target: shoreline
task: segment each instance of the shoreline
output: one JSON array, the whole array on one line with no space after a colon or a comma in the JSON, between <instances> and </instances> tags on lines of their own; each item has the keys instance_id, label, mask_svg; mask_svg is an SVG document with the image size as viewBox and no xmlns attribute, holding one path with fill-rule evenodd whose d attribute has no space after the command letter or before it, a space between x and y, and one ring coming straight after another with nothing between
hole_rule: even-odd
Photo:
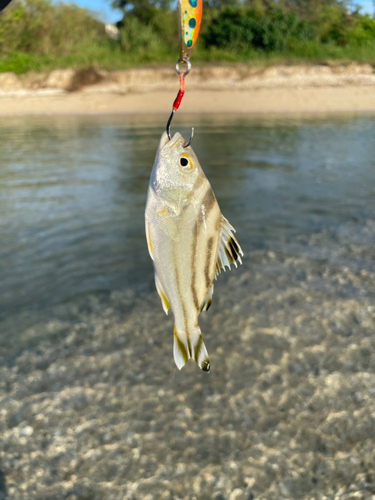
<instances>
[{"instance_id":1,"label":"shoreline","mask_svg":"<svg viewBox=\"0 0 375 500\"><path fill-rule=\"evenodd\" d=\"M375 86L335 87L241 90L200 90L188 89L179 110L184 113L213 113L258 115L263 114L305 114L375 112ZM109 114L151 114L168 113L176 93L172 90L164 91L151 91L144 93L127 93L123 95L111 92L75 92L45 93L35 92L23 95L0 97L0 116L100 115Z\"/></svg>"},{"instance_id":2,"label":"shoreline","mask_svg":"<svg viewBox=\"0 0 375 500\"><path fill-rule=\"evenodd\" d=\"M197 113L226 113L255 115L268 113L279 114L354 113L375 112L375 72L371 66L352 63L346 66L276 66L264 69L244 67L216 67L196 68L187 80L185 97L180 108L182 112ZM0 73L0 116L139 114L156 114L169 112L178 89L177 75L169 69L161 68L120 71L109 73L93 68L84 70L58 70L43 74L32 73L18 77L12 73Z\"/></svg>"}]
</instances>

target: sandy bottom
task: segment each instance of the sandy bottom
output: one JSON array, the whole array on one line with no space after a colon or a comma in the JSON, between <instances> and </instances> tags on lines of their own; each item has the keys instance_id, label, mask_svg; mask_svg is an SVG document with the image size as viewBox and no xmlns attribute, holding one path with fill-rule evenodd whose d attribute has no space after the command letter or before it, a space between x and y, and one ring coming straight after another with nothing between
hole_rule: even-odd
<instances>
[{"instance_id":1,"label":"sandy bottom","mask_svg":"<svg viewBox=\"0 0 375 500\"><path fill-rule=\"evenodd\" d=\"M267 88L247 90L187 90L181 108L181 112L202 113L208 112L259 114L266 113L316 113L349 112L375 112L375 85L364 86L289 88ZM0 99L0 116L34 115L79 114L149 113L167 113L171 108L175 94L174 90L162 91L150 91L142 93L128 93L122 94L107 92L96 92L91 87L90 92L84 91L74 93L37 91L11 96L3 95Z\"/></svg>"},{"instance_id":2,"label":"sandy bottom","mask_svg":"<svg viewBox=\"0 0 375 500\"><path fill-rule=\"evenodd\" d=\"M363 255L365 247L346 234L331 239L322 231L297 244L295 254L260 249L247 255L243 266L218 280L211 310L199 318L213 369L206 375L192 361L179 373L172 360L172 317L165 317L155 291L136 297L133 291L115 292L106 301L93 297L84 304L67 304L56 318L26 331L23 340L29 349L17 351L0 370L0 417L1 439L0 468L4 471L6 485L0 481L0 491L15 500L213 499L217 500L290 499L375 499L375 366L374 273L363 268L375 255ZM375 227L370 221L363 234L373 234ZM325 251L316 251L322 242Z\"/></svg>"}]
</instances>

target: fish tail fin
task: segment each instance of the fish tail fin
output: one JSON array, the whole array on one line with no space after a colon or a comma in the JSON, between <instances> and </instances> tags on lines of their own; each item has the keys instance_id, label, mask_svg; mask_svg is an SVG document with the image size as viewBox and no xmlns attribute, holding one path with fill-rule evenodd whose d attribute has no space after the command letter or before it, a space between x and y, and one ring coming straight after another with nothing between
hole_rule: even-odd
<instances>
[{"instance_id":1,"label":"fish tail fin","mask_svg":"<svg viewBox=\"0 0 375 500\"><path fill-rule=\"evenodd\" d=\"M188 339L185 333L178 333L175 325L174 327L174 359L177 366L180 370L184 366L188 359L193 358L202 370L208 372L210 369L210 364L208 354L199 327L198 327L190 334Z\"/></svg>"},{"instance_id":2,"label":"fish tail fin","mask_svg":"<svg viewBox=\"0 0 375 500\"><path fill-rule=\"evenodd\" d=\"M197 327L193 333L190 338L192 353L192 357L194 360L203 371L208 372L210 371L210 365L208 353L205 345L203 341L202 335L199 327Z\"/></svg>"},{"instance_id":3,"label":"fish tail fin","mask_svg":"<svg viewBox=\"0 0 375 500\"><path fill-rule=\"evenodd\" d=\"M174 344L173 349L174 359L175 363L179 370L183 367L189 358L186 339L186 334L181 334L183 335L177 333L176 325L174 325Z\"/></svg>"}]
</instances>

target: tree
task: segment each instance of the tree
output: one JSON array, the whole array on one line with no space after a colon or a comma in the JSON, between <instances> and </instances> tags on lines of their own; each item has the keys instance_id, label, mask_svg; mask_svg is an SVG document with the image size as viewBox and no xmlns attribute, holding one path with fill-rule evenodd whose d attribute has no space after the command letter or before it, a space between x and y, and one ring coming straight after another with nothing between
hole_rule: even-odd
<instances>
[{"instance_id":1,"label":"tree","mask_svg":"<svg viewBox=\"0 0 375 500\"><path fill-rule=\"evenodd\" d=\"M318 17L323 8L328 7L335 7L343 11L343 12L347 9L347 5L350 0L285 0L285 5L290 8L294 9L303 17L309 19L314 19Z\"/></svg>"},{"instance_id":2,"label":"tree","mask_svg":"<svg viewBox=\"0 0 375 500\"><path fill-rule=\"evenodd\" d=\"M112 0L112 6L125 12L138 12L143 10L156 9L170 10L171 2L173 0Z\"/></svg>"}]
</instances>

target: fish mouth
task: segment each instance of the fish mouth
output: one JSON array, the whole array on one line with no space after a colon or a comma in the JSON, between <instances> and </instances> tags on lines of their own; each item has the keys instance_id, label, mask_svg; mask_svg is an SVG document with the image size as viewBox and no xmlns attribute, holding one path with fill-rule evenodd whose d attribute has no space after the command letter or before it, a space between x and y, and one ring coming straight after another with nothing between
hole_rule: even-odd
<instances>
[{"instance_id":1,"label":"fish mouth","mask_svg":"<svg viewBox=\"0 0 375 500\"><path fill-rule=\"evenodd\" d=\"M174 135L170 140L166 131L163 133L159 142L158 151L157 156L168 154L177 144L180 139L183 144L183 139L181 135L177 131Z\"/></svg>"},{"instance_id":2,"label":"fish mouth","mask_svg":"<svg viewBox=\"0 0 375 500\"><path fill-rule=\"evenodd\" d=\"M163 133L160 140L159 145L159 150L163 149L165 145L169 142L169 138L168 137L167 132L163 132Z\"/></svg>"},{"instance_id":3,"label":"fish mouth","mask_svg":"<svg viewBox=\"0 0 375 500\"><path fill-rule=\"evenodd\" d=\"M160 142L161 149L166 149L171 150L179 141L184 142L183 138L179 132L176 132L172 138L169 141L168 136L165 131Z\"/></svg>"}]
</instances>

